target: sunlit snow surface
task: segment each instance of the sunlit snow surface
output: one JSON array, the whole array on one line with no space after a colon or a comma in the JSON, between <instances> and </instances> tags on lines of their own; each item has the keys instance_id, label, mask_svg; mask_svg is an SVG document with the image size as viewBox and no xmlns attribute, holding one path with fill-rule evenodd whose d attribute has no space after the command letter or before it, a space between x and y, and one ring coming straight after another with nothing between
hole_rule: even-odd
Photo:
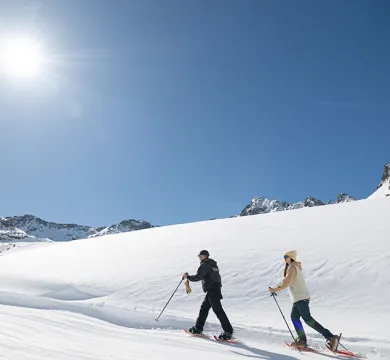
<instances>
[{"instance_id":1,"label":"sunlit snow surface","mask_svg":"<svg viewBox=\"0 0 390 360\"><path fill-rule=\"evenodd\" d=\"M338 358L324 348L324 339L306 326L310 345L322 350L325 355L296 352L283 344L292 339L274 301L266 290L282 278L284 251L297 249L312 296L311 307L313 317L334 333L343 332L343 344L351 350L365 355L366 359L390 359L390 245L390 197L377 197L348 203L158 228L69 242L25 243L0 255L0 359L20 360L29 359L91 359L198 359L206 356L215 359L273 359L278 360ZM205 247L219 264L223 282L223 305L235 329L240 345L220 344L212 340L189 337L181 330L194 324L203 296L200 283L191 283L193 292L188 296L182 284L158 322L156 318L178 284L184 272L194 273L198 266L197 253ZM291 304L287 291L278 294L277 298L288 321ZM211 311L205 332L211 335L222 331L215 316Z\"/></svg>"}]
</instances>

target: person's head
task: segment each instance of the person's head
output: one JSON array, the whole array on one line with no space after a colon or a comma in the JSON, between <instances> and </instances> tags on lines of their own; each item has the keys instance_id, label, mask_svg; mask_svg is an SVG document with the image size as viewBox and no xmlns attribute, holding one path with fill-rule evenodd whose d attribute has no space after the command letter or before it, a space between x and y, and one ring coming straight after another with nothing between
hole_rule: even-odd
<instances>
[{"instance_id":1,"label":"person's head","mask_svg":"<svg viewBox=\"0 0 390 360\"><path fill-rule=\"evenodd\" d=\"M287 252L284 254L284 259L285 263L289 265L293 262L296 261L297 256L297 252L296 250L292 250Z\"/></svg>"},{"instance_id":2,"label":"person's head","mask_svg":"<svg viewBox=\"0 0 390 360\"><path fill-rule=\"evenodd\" d=\"M207 250L203 250L199 252L198 257L200 261L205 260L203 259L209 258L209 252Z\"/></svg>"}]
</instances>

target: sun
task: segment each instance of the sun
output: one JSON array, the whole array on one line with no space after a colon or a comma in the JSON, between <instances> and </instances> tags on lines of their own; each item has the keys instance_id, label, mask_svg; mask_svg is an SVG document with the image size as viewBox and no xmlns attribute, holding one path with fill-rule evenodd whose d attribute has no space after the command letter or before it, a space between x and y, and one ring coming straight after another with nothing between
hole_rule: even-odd
<instances>
[{"instance_id":1,"label":"sun","mask_svg":"<svg viewBox=\"0 0 390 360\"><path fill-rule=\"evenodd\" d=\"M43 69L44 57L41 45L37 40L29 37L9 37L4 39L0 39L0 72L9 78L24 79L30 79L35 78L40 74Z\"/></svg>"}]
</instances>

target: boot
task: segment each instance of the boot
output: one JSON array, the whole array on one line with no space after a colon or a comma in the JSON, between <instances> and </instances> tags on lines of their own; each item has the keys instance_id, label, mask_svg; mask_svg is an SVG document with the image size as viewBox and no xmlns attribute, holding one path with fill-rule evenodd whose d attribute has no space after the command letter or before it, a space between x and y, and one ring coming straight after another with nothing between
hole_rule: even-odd
<instances>
[{"instance_id":1,"label":"boot","mask_svg":"<svg viewBox=\"0 0 390 360\"><path fill-rule=\"evenodd\" d=\"M223 341L231 340L233 338L233 334L229 333L225 331L221 333L218 338Z\"/></svg>"},{"instance_id":2,"label":"boot","mask_svg":"<svg viewBox=\"0 0 390 360\"><path fill-rule=\"evenodd\" d=\"M336 351L340 340L340 337L336 335L332 336L330 339L329 338L327 342L330 347L332 351Z\"/></svg>"},{"instance_id":3,"label":"boot","mask_svg":"<svg viewBox=\"0 0 390 360\"><path fill-rule=\"evenodd\" d=\"M306 348L308 347L306 339L301 339L297 338L295 342L291 343L291 346L297 348L297 347L300 348Z\"/></svg>"},{"instance_id":4,"label":"boot","mask_svg":"<svg viewBox=\"0 0 390 360\"><path fill-rule=\"evenodd\" d=\"M198 329L194 326L192 327L188 330L188 331L193 334L200 335L202 335L202 331Z\"/></svg>"}]
</instances>

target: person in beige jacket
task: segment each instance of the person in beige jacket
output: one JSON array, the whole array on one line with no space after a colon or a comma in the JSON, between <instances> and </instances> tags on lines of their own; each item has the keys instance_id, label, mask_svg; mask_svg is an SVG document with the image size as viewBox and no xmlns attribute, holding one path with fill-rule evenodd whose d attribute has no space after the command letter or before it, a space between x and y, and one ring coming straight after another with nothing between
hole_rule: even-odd
<instances>
[{"instance_id":1,"label":"person in beige jacket","mask_svg":"<svg viewBox=\"0 0 390 360\"><path fill-rule=\"evenodd\" d=\"M281 284L274 288L269 288L270 293L275 293L288 288L293 305L291 313L291 319L298 336L296 343L299 347L307 347L307 338L300 318L302 317L305 323L324 336L332 350L336 350L339 340L339 336L333 334L319 323L311 316L309 304L310 300L310 293L306 284L302 271L302 263L297 261L297 252L293 250L285 253L284 258L285 262L284 279ZM296 346L294 342L291 346Z\"/></svg>"}]
</instances>

